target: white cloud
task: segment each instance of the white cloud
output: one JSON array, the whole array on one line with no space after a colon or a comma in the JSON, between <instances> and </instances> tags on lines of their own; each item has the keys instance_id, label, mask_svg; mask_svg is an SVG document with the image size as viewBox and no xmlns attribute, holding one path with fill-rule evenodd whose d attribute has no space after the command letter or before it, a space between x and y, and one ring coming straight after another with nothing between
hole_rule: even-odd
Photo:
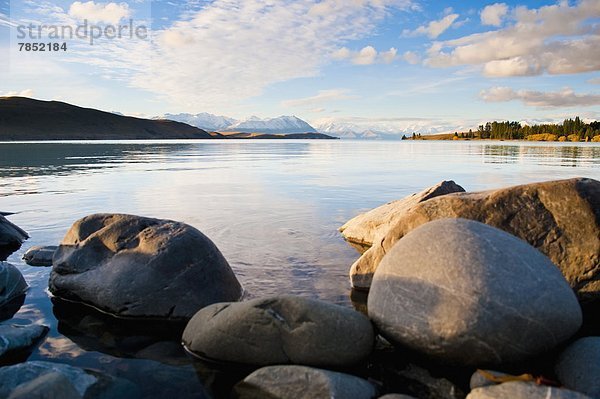
<instances>
[{"instance_id":1,"label":"white cloud","mask_svg":"<svg viewBox=\"0 0 600 399\"><path fill-rule=\"evenodd\" d=\"M496 26L498 27L502 25L502 21L508 12L508 6L504 3L495 3L487 6L482 10L480 15L481 19L481 23L484 25Z\"/></svg>"},{"instance_id":2,"label":"white cloud","mask_svg":"<svg viewBox=\"0 0 600 399\"><path fill-rule=\"evenodd\" d=\"M345 47L335 50L332 55L332 58L336 60L342 60L347 59L356 65L371 65L377 63L383 63L387 64L391 63L396 59L397 53L397 48L391 48L386 51L378 52L373 46L366 46L358 51L352 51Z\"/></svg>"},{"instance_id":3,"label":"white cloud","mask_svg":"<svg viewBox=\"0 0 600 399\"><path fill-rule=\"evenodd\" d=\"M600 31L594 24L594 19L600 18L600 2L596 0L584 0L573 6L566 2L534 9L524 7L517 7L514 13L515 23L505 28L487 32L474 34L453 40L433 43L429 49L426 64L435 67L443 67L463 65L482 65L484 74L491 76L513 76L536 75L546 72L552 74L570 74L600 70Z\"/></svg>"},{"instance_id":4,"label":"white cloud","mask_svg":"<svg viewBox=\"0 0 600 399\"><path fill-rule=\"evenodd\" d=\"M20 91L16 91L0 92L0 97L33 97L34 93L35 92L31 89L27 89Z\"/></svg>"},{"instance_id":5,"label":"white cloud","mask_svg":"<svg viewBox=\"0 0 600 399\"><path fill-rule=\"evenodd\" d=\"M416 30L412 31L406 30L402 34L409 37L415 36L426 35L431 38L434 39L440 36L444 32L451 27L459 16L458 14L449 14L439 20L432 21L425 25L419 26Z\"/></svg>"},{"instance_id":6,"label":"white cloud","mask_svg":"<svg viewBox=\"0 0 600 399\"><path fill-rule=\"evenodd\" d=\"M518 100L529 106L543 107L547 108L568 107L582 107L600 105L600 95L594 94L577 94L572 89L568 88L555 92L547 92L524 90L515 91L511 88L505 87L495 87L480 92L480 97L487 102L504 102Z\"/></svg>"},{"instance_id":7,"label":"white cloud","mask_svg":"<svg viewBox=\"0 0 600 399\"><path fill-rule=\"evenodd\" d=\"M412 6L411 0L323 0L319 2L312 0L216 0L164 31L154 31L155 44L144 52L136 48L129 54L125 51L112 54L106 51L90 62L116 61L120 65L135 71L129 85L162 95L181 108L191 111L202 108L211 109L232 106L232 97L241 100L260 95L267 85L296 78L316 76L322 66L330 62L332 58L347 58L351 51L337 50L349 41L366 37L373 32L378 22L385 18L391 8L408 9ZM363 49L351 58L354 62L365 64L372 61L372 49ZM377 57L375 61L391 59L390 53L386 52L385 56ZM146 65L150 57L152 61L150 67Z\"/></svg>"},{"instance_id":8,"label":"white cloud","mask_svg":"<svg viewBox=\"0 0 600 399\"><path fill-rule=\"evenodd\" d=\"M69 9L69 15L73 18L81 20L87 20L92 23L99 23L101 22L116 25L123 19L130 17L131 13L128 3L95 3L94 1L82 2L77 1L72 3Z\"/></svg>"},{"instance_id":9,"label":"white cloud","mask_svg":"<svg viewBox=\"0 0 600 399\"><path fill-rule=\"evenodd\" d=\"M600 77L596 78L593 78L588 80L587 82L591 84L599 84L600 86Z\"/></svg>"},{"instance_id":10,"label":"white cloud","mask_svg":"<svg viewBox=\"0 0 600 399\"><path fill-rule=\"evenodd\" d=\"M349 94L349 89L332 89L330 90L320 90L317 95L312 96L303 98L286 100L281 103L283 107L314 107L318 104L329 103L336 101L357 98L357 96Z\"/></svg>"},{"instance_id":11,"label":"white cloud","mask_svg":"<svg viewBox=\"0 0 600 399\"><path fill-rule=\"evenodd\" d=\"M406 51L402 56L403 59L407 62L412 65L415 65L421 62L421 58L417 53L410 51Z\"/></svg>"}]
</instances>

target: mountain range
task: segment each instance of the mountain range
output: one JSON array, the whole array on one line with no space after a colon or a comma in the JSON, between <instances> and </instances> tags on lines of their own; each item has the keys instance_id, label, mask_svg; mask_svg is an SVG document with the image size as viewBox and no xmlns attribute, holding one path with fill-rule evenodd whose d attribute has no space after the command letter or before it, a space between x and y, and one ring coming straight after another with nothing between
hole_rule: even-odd
<instances>
[{"instance_id":1,"label":"mountain range","mask_svg":"<svg viewBox=\"0 0 600 399\"><path fill-rule=\"evenodd\" d=\"M162 119L167 119L185 123L207 131L230 132L248 133L259 132L269 134L313 133L318 132L310 124L295 116L281 116L274 118L261 118L254 116L242 120L238 120L230 117L214 115L209 113L202 113L194 114L183 113L179 114L166 114L160 117Z\"/></svg>"}]
</instances>

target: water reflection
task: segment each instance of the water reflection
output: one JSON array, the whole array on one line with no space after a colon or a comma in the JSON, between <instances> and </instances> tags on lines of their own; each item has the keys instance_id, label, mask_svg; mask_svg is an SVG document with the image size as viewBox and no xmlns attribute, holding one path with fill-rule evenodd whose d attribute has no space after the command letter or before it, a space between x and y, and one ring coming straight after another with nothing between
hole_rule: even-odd
<instances>
[{"instance_id":1,"label":"water reflection","mask_svg":"<svg viewBox=\"0 0 600 399\"><path fill-rule=\"evenodd\" d=\"M7 260L20 267L31 288L11 323L46 323L52 330L30 359L56 361L99 370L134 381L142 386L145 397L202 397L210 390L218 397L226 397L230 388L243 373L189 360L179 345L180 328L162 330L136 327L97 312L50 300L46 292L49 269L28 267L21 260L24 251L32 245L56 245L75 219L97 212L121 212L182 221L200 229L215 242L252 298L285 293L314 297L365 311L366 295L350 292L348 269L360 254L343 240L336 229L358 213L418 191L446 179L453 179L470 192L536 181L583 176L600 179L600 145L560 143L429 142L267 141L227 141L222 142L116 143L76 144L72 143L14 144L0 143L0 210L17 212L10 220L29 232L31 238Z\"/></svg>"}]
</instances>

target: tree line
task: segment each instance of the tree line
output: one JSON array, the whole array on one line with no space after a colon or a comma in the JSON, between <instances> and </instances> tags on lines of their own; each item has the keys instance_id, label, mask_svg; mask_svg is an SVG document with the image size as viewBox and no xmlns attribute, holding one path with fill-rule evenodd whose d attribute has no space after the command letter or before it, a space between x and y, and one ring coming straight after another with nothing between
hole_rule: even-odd
<instances>
[{"instance_id":1,"label":"tree line","mask_svg":"<svg viewBox=\"0 0 600 399\"><path fill-rule=\"evenodd\" d=\"M587 124L578 117L573 119L566 119L560 124L545 124L523 125L519 122L514 121L490 122L480 125L475 132L471 129L467 132L455 132L453 139L487 139L510 140L530 140L553 141L600 141L600 121L595 121ZM421 138L421 134L415 135L414 132L411 138L414 140ZM408 139L404 135L402 139Z\"/></svg>"}]
</instances>

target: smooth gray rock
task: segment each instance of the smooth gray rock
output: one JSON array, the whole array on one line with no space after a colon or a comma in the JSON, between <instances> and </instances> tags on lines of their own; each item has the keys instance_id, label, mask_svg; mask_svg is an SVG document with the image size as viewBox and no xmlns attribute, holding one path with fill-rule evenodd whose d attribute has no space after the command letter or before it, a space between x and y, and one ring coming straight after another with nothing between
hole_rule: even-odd
<instances>
[{"instance_id":1,"label":"smooth gray rock","mask_svg":"<svg viewBox=\"0 0 600 399\"><path fill-rule=\"evenodd\" d=\"M1 307L12 300L24 294L27 290L28 286L19 270L11 264L6 262L0 262L0 307Z\"/></svg>"},{"instance_id":2,"label":"smooth gray rock","mask_svg":"<svg viewBox=\"0 0 600 399\"><path fill-rule=\"evenodd\" d=\"M573 391L552 387L540 385L530 382L508 382L497 385L483 387L472 390L466 399L593 399L583 394Z\"/></svg>"},{"instance_id":3,"label":"smooth gray rock","mask_svg":"<svg viewBox=\"0 0 600 399\"><path fill-rule=\"evenodd\" d=\"M200 309L213 303L239 300L242 295L242 288L226 260L212 241L195 228L179 222L118 214L95 214L81 219L74 223L55 253L49 283L50 290L55 296L91 305L117 317L180 320L188 320Z\"/></svg>"},{"instance_id":4,"label":"smooth gray rock","mask_svg":"<svg viewBox=\"0 0 600 399\"><path fill-rule=\"evenodd\" d=\"M8 354L24 350L29 348L39 341L48 332L49 328L43 325L0 325L0 359Z\"/></svg>"},{"instance_id":5,"label":"smooth gray rock","mask_svg":"<svg viewBox=\"0 0 600 399\"><path fill-rule=\"evenodd\" d=\"M28 265L35 266L52 266L54 253L59 248L56 246L35 246L28 249L24 254L22 258Z\"/></svg>"},{"instance_id":6,"label":"smooth gray rock","mask_svg":"<svg viewBox=\"0 0 600 399\"><path fill-rule=\"evenodd\" d=\"M407 235L395 245L382 261L375 274L368 300L369 315L384 336L393 343L404 345L448 363L476 366L520 361L551 349L574 334L582 324L581 309L574 293L558 269L548 258L525 242L503 231L478 222L462 219L442 219L423 225Z\"/></svg>"},{"instance_id":7,"label":"smooth gray rock","mask_svg":"<svg viewBox=\"0 0 600 399\"><path fill-rule=\"evenodd\" d=\"M100 373L71 366L65 364L42 361L30 361L0 368L0 398L8 397L12 394L21 395L25 392L40 392L45 385L49 389L59 389L55 385L57 379L56 374L65 378L80 397L88 399L106 399L114 397L124 397L131 399L140 397L138 388L129 381L121 378L116 378ZM51 375L40 381L39 378Z\"/></svg>"},{"instance_id":8,"label":"smooth gray rock","mask_svg":"<svg viewBox=\"0 0 600 399\"><path fill-rule=\"evenodd\" d=\"M5 218L4 215L0 215L0 261L4 261L11 253L18 249L25 240L29 238L28 234L23 230Z\"/></svg>"},{"instance_id":9,"label":"smooth gray rock","mask_svg":"<svg viewBox=\"0 0 600 399\"><path fill-rule=\"evenodd\" d=\"M361 378L354 376L331 371L301 366L291 365L287 366L273 366L265 367L255 371L235 386L233 396L240 399L287 399L291 398L300 399L367 399L376 397L376 390L372 384Z\"/></svg>"},{"instance_id":10,"label":"smooth gray rock","mask_svg":"<svg viewBox=\"0 0 600 399\"><path fill-rule=\"evenodd\" d=\"M555 366L555 371L559 380L565 387L576 391L581 392L593 397L600 397L600 336L582 338L569 345L560 355Z\"/></svg>"},{"instance_id":11,"label":"smooth gray rock","mask_svg":"<svg viewBox=\"0 0 600 399\"><path fill-rule=\"evenodd\" d=\"M368 318L354 310L317 300L294 296L280 296L258 299L237 303L224 303L211 305L200 310L189 322L183 333L183 342L187 350L199 356L213 360L260 365L283 364L291 363L318 366L335 366L350 365L361 361L371 353L374 343L374 334L372 326Z\"/></svg>"},{"instance_id":12,"label":"smooth gray rock","mask_svg":"<svg viewBox=\"0 0 600 399\"><path fill-rule=\"evenodd\" d=\"M30 381L24 383L16 387L7 399L81 399L82 397L77 391L65 375L55 372L51 372L42 375Z\"/></svg>"}]
</instances>

